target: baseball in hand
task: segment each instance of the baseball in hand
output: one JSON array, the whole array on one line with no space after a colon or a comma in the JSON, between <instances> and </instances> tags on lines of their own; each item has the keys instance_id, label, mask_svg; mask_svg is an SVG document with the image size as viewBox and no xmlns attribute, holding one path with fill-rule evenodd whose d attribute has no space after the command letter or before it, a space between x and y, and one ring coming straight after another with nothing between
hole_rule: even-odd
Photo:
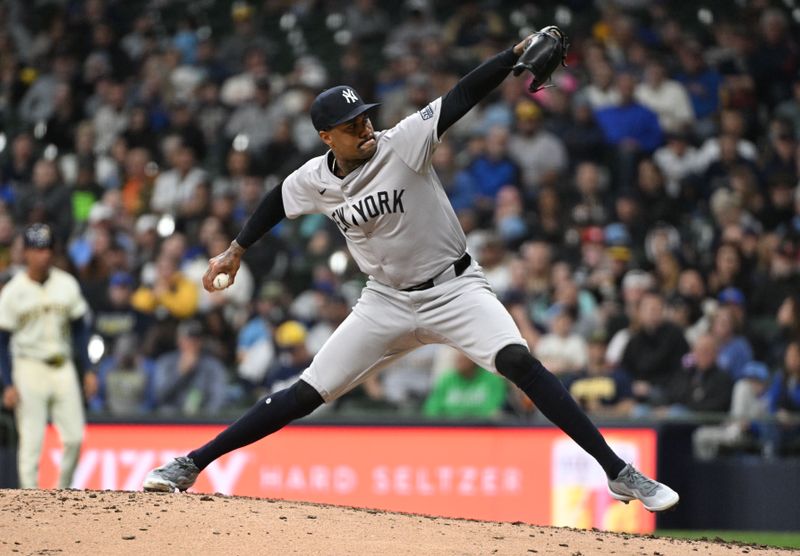
<instances>
[{"instance_id":1,"label":"baseball in hand","mask_svg":"<svg viewBox=\"0 0 800 556\"><path fill-rule=\"evenodd\" d=\"M215 289L220 290L227 288L230 282L230 276L226 273L222 273L215 276L212 282Z\"/></svg>"}]
</instances>

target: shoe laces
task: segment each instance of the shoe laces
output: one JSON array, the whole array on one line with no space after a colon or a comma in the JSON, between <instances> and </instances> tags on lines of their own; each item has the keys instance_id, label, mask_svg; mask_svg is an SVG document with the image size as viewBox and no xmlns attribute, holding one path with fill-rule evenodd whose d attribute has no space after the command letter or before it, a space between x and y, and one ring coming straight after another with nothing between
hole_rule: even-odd
<instances>
[{"instance_id":1,"label":"shoe laces","mask_svg":"<svg viewBox=\"0 0 800 556\"><path fill-rule=\"evenodd\" d=\"M647 496L652 495L659 487L659 483L645 476L635 468L631 467L629 474L629 481L632 486Z\"/></svg>"},{"instance_id":2,"label":"shoe laces","mask_svg":"<svg viewBox=\"0 0 800 556\"><path fill-rule=\"evenodd\" d=\"M190 471L194 472L197 468L193 461L189 458L184 456L179 456L174 459L174 463L175 461L181 469Z\"/></svg>"}]
</instances>

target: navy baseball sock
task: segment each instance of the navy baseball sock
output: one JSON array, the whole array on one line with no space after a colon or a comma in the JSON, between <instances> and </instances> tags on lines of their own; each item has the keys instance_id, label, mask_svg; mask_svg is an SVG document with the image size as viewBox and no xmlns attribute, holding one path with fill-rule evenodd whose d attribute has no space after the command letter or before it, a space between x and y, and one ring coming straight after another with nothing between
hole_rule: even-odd
<instances>
[{"instance_id":1,"label":"navy baseball sock","mask_svg":"<svg viewBox=\"0 0 800 556\"><path fill-rule=\"evenodd\" d=\"M516 384L535 404L542 414L566 433L580 446L597 460L609 478L615 479L627 464L614 453L596 427L577 404L558 378L550 372L522 345L509 345L499 351L495 362L498 372Z\"/></svg>"},{"instance_id":2,"label":"navy baseball sock","mask_svg":"<svg viewBox=\"0 0 800 556\"><path fill-rule=\"evenodd\" d=\"M245 414L205 445L189 453L188 456L201 471L216 459L229 452L252 443L280 429L292 421L308 415L325 402L319 393L306 382L300 380L292 386L263 398L248 410Z\"/></svg>"}]
</instances>

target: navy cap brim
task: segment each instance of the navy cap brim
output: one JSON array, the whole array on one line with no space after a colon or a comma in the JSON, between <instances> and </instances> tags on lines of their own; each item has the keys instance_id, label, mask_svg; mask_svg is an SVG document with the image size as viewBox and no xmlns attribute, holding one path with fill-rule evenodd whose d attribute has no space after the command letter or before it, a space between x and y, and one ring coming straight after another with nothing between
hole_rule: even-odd
<instances>
[{"instance_id":1,"label":"navy cap brim","mask_svg":"<svg viewBox=\"0 0 800 556\"><path fill-rule=\"evenodd\" d=\"M368 104L363 104L355 108L350 112L345 115L338 120L331 124L327 129L330 129L341 124L352 120L360 115L381 105L381 103L372 103Z\"/></svg>"}]
</instances>

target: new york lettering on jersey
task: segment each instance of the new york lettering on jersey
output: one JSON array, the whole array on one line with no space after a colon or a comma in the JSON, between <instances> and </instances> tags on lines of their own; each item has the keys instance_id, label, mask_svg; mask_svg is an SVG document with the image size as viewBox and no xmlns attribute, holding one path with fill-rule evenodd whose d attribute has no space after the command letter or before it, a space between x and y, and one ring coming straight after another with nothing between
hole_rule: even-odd
<instances>
[{"instance_id":1,"label":"new york lettering on jersey","mask_svg":"<svg viewBox=\"0 0 800 556\"><path fill-rule=\"evenodd\" d=\"M360 226L377 217L389 214L404 213L403 197L405 189L390 191L381 191L373 193L355 201L351 204L343 203L328 215L337 225L344 234L354 226Z\"/></svg>"}]
</instances>

